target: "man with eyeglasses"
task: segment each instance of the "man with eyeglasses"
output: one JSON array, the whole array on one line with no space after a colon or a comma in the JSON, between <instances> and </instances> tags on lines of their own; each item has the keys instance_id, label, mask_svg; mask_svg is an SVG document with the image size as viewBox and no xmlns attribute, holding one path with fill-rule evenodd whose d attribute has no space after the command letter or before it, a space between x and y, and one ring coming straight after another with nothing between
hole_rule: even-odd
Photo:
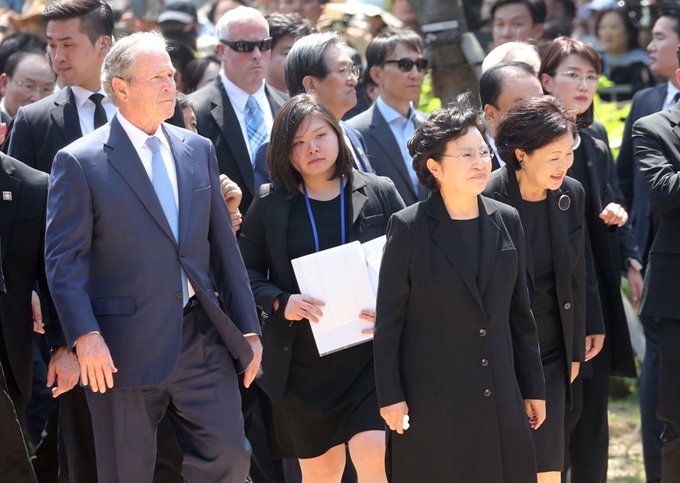
<instances>
[{"instance_id":1,"label":"man with eyeglasses","mask_svg":"<svg viewBox=\"0 0 680 483\"><path fill-rule=\"evenodd\" d=\"M265 72L270 59L272 42L267 21L258 10L242 6L227 12L217 23L216 30L219 42L216 48L222 64L220 75L209 85L191 95L196 102L196 112L198 133L210 139L215 144L220 171L238 184L243 193L239 211L245 214L260 185L268 181L266 166L255 164L255 155L260 145L269 140L274 116L285 100L265 85Z\"/></svg>"},{"instance_id":2,"label":"man with eyeglasses","mask_svg":"<svg viewBox=\"0 0 680 483\"><path fill-rule=\"evenodd\" d=\"M423 200L427 197L427 190L420 186L407 146L408 140L418 126L426 119L427 115L416 110L428 61L422 55L422 38L411 29L386 29L371 42L366 51L367 68L364 74L365 84L374 83L378 88L379 96L374 104L362 113L349 120L348 124L358 130L362 135L366 143L371 164L377 175L390 177L407 206Z\"/></svg>"},{"instance_id":3,"label":"man with eyeglasses","mask_svg":"<svg viewBox=\"0 0 680 483\"><path fill-rule=\"evenodd\" d=\"M19 108L45 98L53 93L56 78L44 53L27 51L19 51L10 56L6 65L6 71L0 75L0 94L2 98L0 105L0 113L3 122L8 123L15 117Z\"/></svg>"}]
</instances>

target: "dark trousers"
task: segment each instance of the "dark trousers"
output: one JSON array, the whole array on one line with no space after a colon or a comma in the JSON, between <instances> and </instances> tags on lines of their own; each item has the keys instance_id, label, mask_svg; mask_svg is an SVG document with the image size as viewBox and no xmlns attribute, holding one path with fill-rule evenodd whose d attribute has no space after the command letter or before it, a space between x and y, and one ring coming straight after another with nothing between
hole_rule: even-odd
<instances>
[{"instance_id":1,"label":"dark trousers","mask_svg":"<svg viewBox=\"0 0 680 483\"><path fill-rule=\"evenodd\" d=\"M659 401L658 418L664 425L662 436L663 445L662 456L662 483L676 483L680 481L680 319L662 319L659 321L660 349L659 394Z\"/></svg>"},{"instance_id":2,"label":"dark trousers","mask_svg":"<svg viewBox=\"0 0 680 483\"><path fill-rule=\"evenodd\" d=\"M565 463L564 482L567 468L571 467L571 482L576 483L606 483L607 479L609 441L608 412L608 405L611 353L611 345L605 338L605 344L600 354L590 361L582 365L581 372L572 385L573 399L573 407L567 410L565 420L565 433L567 438Z\"/></svg>"},{"instance_id":3,"label":"dark trousers","mask_svg":"<svg viewBox=\"0 0 680 483\"><path fill-rule=\"evenodd\" d=\"M644 359L642 363L640 378L640 403L643 453L647 481L656 481L661 479L661 459L662 445L661 436L663 429L663 424L659 421L657 414L659 403L659 326L648 317L640 317L643 328L646 342Z\"/></svg>"},{"instance_id":4,"label":"dark trousers","mask_svg":"<svg viewBox=\"0 0 680 483\"><path fill-rule=\"evenodd\" d=\"M184 455L182 474L187 483L243 483L248 475L250 446L245 436L237 376L229 353L214 327L199 304L185 311L181 347L175 367L169 378L159 385L128 388L114 388L103 394L86 391L93 423L99 483L133 482L138 483L152 482L156 456L157 426L164 414L168 415Z\"/></svg>"},{"instance_id":5,"label":"dark trousers","mask_svg":"<svg viewBox=\"0 0 680 483\"><path fill-rule=\"evenodd\" d=\"M14 405L7 392L4 373L0 363L0 477L4 483L36 483L36 478L29 459L22 432L15 410Z\"/></svg>"}]
</instances>

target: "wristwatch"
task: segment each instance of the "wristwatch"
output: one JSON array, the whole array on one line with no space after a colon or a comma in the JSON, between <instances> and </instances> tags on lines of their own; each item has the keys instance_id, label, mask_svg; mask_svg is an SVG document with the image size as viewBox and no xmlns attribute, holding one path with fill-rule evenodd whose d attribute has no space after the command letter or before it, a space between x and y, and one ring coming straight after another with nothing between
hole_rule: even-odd
<instances>
[{"instance_id":1,"label":"wristwatch","mask_svg":"<svg viewBox=\"0 0 680 483\"><path fill-rule=\"evenodd\" d=\"M631 268L639 272L643 270L643 266L641 262L634 258L630 257L628 258L627 258L625 262L625 267L628 268L626 269Z\"/></svg>"}]
</instances>

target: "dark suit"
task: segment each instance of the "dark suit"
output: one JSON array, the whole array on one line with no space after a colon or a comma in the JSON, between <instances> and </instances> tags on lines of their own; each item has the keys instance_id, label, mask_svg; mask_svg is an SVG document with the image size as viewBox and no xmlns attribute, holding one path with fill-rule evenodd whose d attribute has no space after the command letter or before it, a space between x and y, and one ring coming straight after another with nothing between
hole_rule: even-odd
<instances>
[{"instance_id":1,"label":"dark suit","mask_svg":"<svg viewBox=\"0 0 680 483\"><path fill-rule=\"evenodd\" d=\"M668 90L668 83L664 82L656 86L635 93L625 125L622 143L616 165L619 182L619 188L625 200L629 216L628 223L637 242L642 263L646 263L650 245L653 238L651 205L634 160L633 151L632 126L639 119L662 110ZM645 355L640 372L640 404L644 461L647 479L656 480L661 478L661 454L662 444L660 438L663 426L656 416L658 405L659 337L658 325L646 317L641 317L645 336Z\"/></svg>"},{"instance_id":2,"label":"dark suit","mask_svg":"<svg viewBox=\"0 0 680 483\"><path fill-rule=\"evenodd\" d=\"M493 483L523 483L535 480L536 468L530 431L522 399L544 399L545 395L535 322L531 313L526 274L524 234L517 211L501 202L479 196L480 247L479 270L474 274L460 236L447 212L440 194L434 192L427 200L408 207L391 218L380 272L374 346L374 357L379 403L382 408L405 400L409 408L411 426L402 436L390 431L387 445L392 457L387 467L394 483L461 481Z\"/></svg>"},{"instance_id":3,"label":"dark suit","mask_svg":"<svg viewBox=\"0 0 680 483\"><path fill-rule=\"evenodd\" d=\"M366 143L369 160L377 175L389 177L394 182L397 189L407 206L426 198L426 189L415 190L408 170L404 162L401 149L390 127L374 103L367 110L347 121L349 125L359 131ZM414 122L416 128L426 119L425 115L417 112Z\"/></svg>"},{"instance_id":4,"label":"dark suit","mask_svg":"<svg viewBox=\"0 0 680 483\"><path fill-rule=\"evenodd\" d=\"M640 119L633 126L632 132L635 161L638 165L643 184L649 194L654 214L655 235L651 245L640 309L640 315L652 318L659 326L660 371L659 376L659 407L657 415L663 424L662 479L663 483L680 481L680 385L677 380L680 369L680 305L677 292L677 282L680 278L680 246L677 241L680 237L680 139L680 103L672 108Z\"/></svg>"},{"instance_id":5,"label":"dark suit","mask_svg":"<svg viewBox=\"0 0 680 483\"><path fill-rule=\"evenodd\" d=\"M170 413L180 441L191 446L205 441L204 453L183 462L186 480L209 476L218 481L238 481L247 474L249 452L242 431L242 422L234 367L227 363L230 354L239 372L248 365L253 355L243 333L259 333L259 325L246 275L219 186L217 163L213 145L202 137L166 124L162 126L169 142L176 168L179 202L179 247L150 181L129 139L117 119L60 151L55 159L48 200L48 226L46 236L46 269L55 306L66 323L64 327L69 344L90 331L99 331L106 341L118 371L114 378L116 387L105 394L87 393L94 426L99 481L151 481L154 454L141 448L147 444L155 445L155 425L165 411L163 407L156 414L112 413L111 404L139 405L140 386L159 387L183 370L184 346L206 345L205 372L199 371L196 379L208 379L208 347L223 347L219 368L228 371L220 386L195 395L198 399L191 408L180 406L177 391L191 387L192 380L173 383ZM182 325L182 269L195 291L204 323L196 340L186 342L185 337L192 329ZM231 428L229 446L212 447L211 430ZM198 470L197 458L223 458L213 474ZM203 416L215 418L214 424L199 435L202 414L214 412L217 403L222 410ZM182 422L182 410L197 420L193 432ZM135 424L136 432L121 437L122 425ZM213 390L225 396L215 401ZM122 445L131 451L121 451Z\"/></svg>"},{"instance_id":6,"label":"dark suit","mask_svg":"<svg viewBox=\"0 0 680 483\"><path fill-rule=\"evenodd\" d=\"M566 360L565 374L567 387L571 386L571 362L584 362L585 356L586 312L586 257L585 242L587 232L584 219L585 207L585 193L582 186L576 181L566 176L560 189L548 192L548 208L550 224L546 229L550 236L553 259L556 299L558 303ZM526 217L516 175L506 166L494 172L486 187L484 194L517 209L524 224ZM534 268L531 240L527 240L526 247L527 254L526 261L528 285L530 295L533 301L534 281ZM559 198L565 194L572 201L569 209L562 211L558 205ZM567 389L568 400L571 404L571 391Z\"/></svg>"},{"instance_id":7,"label":"dark suit","mask_svg":"<svg viewBox=\"0 0 680 483\"><path fill-rule=\"evenodd\" d=\"M247 145L248 141L243 138L241 127L233 107L224 87L220 75L213 82L189 96L198 104L194 109L197 120L198 133L212 141L216 149L220 173L225 174L241 188L243 195L239 209L242 213L246 212L257 190L250 156ZM274 116L286 101L273 91L265 87L265 92Z\"/></svg>"}]
</instances>

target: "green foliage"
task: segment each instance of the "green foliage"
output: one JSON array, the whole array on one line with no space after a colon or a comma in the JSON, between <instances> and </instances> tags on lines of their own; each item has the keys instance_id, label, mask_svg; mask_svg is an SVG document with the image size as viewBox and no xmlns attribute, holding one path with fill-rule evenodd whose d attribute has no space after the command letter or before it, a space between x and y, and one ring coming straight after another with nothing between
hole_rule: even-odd
<instances>
[{"instance_id":1,"label":"green foliage","mask_svg":"<svg viewBox=\"0 0 680 483\"><path fill-rule=\"evenodd\" d=\"M420 104L418 109L426 113L430 114L436 110L441 108L442 106L440 98L434 96L432 89L432 81L431 72L428 72L425 77L423 83L420 98Z\"/></svg>"},{"instance_id":2,"label":"green foliage","mask_svg":"<svg viewBox=\"0 0 680 483\"><path fill-rule=\"evenodd\" d=\"M609 144L614 160L617 159L623 136L625 120L629 114L630 108L630 102L623 103L607 102L601 100L596 93L594 100L594 108L595 120L600 122L605 126L609 139ZM615 84L601 75L598 88L613 86Z\"/></svg>"}]
</instances>

